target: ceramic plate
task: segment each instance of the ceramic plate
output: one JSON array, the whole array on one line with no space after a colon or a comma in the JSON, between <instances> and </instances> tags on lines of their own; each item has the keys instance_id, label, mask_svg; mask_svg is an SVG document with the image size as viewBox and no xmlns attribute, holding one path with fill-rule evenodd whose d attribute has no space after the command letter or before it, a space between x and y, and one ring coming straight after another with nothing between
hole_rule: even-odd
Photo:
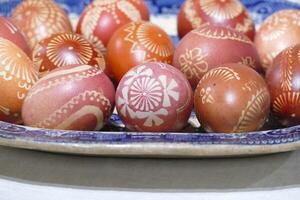
<instances>
[{"instance_id":1,"label":"ceramic plate","mask_svg":"<svg viewBox=\"0 0 300 200\"><path fill-rule=\"evenodd\" d=\"M29 127L17 126L8 123L0 122L0 145L21 148L63 153L90 155L121 156L135 156L158 157L210 157L239 156L263 154L275 153L295 150L300 148L300 126L290 127L292 128L279 129L267 131L253 132L238 134L197 133L193 132L187 128L186 133L144 133L117 131L111 132L84 132L34 129Z\"/></svg>"},{"instance_id":2,"label":"ceramic plate","mask_svg":"<svg viewBox=\"0 0 300 200\"><path fill-rule=\"evenodd\" d=\"M236 134L201 133L201 129L198 128L199 125L192 114L190 121L190 126L180 133L142 133L128 132L122 128L124 126L117 115L113 115L109 126L105 129L110 131L92 132L83 132L51 130L37 129L21 126L14 125L0 121L0 145L20 148L62 153L89 155L116 156L165 157L209 157L240 156L266 154L283 152L295 150L300 148L300 126L285 128L279 128L270 124L266 128L271 130ZM176 34L176 14L182 1L180 0L146 0L151 10L152 14L151 18L154 23L160 23L169 24L165 27L168 32L177 41ZM264 19L272 13L281 9L291 8L300 9L300 4L295 2L299 0L243 0L243 3L247 6L257 25ZM58 0L66 10L70 12L72 16L78 15L89 0L76 1ZM14 0L10 1L0 1L0 12L3 15L9 15L10 11L15 7L20 0Z\"/></svg>"}]
</instances>

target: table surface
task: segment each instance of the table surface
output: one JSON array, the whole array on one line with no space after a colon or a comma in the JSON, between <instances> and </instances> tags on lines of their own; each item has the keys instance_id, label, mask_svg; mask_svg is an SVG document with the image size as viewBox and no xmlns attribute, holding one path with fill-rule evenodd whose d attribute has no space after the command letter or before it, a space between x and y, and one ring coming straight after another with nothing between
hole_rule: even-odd
<instances>
[{"instance_id":1,"label":"table surface","mask_svg":"<svg viewBox=\"0 0 300 200\"><path fill-rule=\"evenodd\" d=\"M198 190L248 189L280 187L288 187L294 185L300 185L300 151L263 156L243 158L194 159L147 159L88 157L70 155L56 154L18 149L4 147L0 147L0 177L15 179L49 185L62 185L80 187L107 188L111 188L119 190L126 189L138 189L183 190L187 189Z\"/></svg>"}]
</instances>

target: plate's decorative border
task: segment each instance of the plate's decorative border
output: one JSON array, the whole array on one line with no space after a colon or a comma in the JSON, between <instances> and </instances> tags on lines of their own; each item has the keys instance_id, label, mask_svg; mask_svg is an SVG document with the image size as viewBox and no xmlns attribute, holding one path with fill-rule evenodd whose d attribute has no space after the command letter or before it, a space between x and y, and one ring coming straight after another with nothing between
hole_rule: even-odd
<instances>
[{"instance_id":1,"label":"plate's decorative border","mask_svg":"<svg viewBox=\"0 0 300 200\"><path fill-rule=\"evenodd\" d=\"M90 132L70 131L52 130L36 129L22 126L18 126L3 122L0 122L0 138L12 140L21 139L29 140L37 142L50 143L58 143L95 144L99 143L116 144L123 144L146 143L168 143L173 144L180 143L208 145L214 145L218 144L227 145L273 145L291 143L300 141L300 126L291 127L289 128L266 131L243 133L238 134L218 133L149 133L127 132Z\"/></svg>"}]
</instances>

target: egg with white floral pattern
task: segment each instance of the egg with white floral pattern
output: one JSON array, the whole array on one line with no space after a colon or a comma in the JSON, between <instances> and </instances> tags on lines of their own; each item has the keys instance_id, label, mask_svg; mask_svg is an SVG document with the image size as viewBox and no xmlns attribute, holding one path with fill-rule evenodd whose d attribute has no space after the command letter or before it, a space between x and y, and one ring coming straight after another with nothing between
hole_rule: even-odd
<instances>
[{"instance_id":1,"label":"egg with white floral pattern","mask_svg":"<svg viewBox=\"0 0 300 200\"><path fill-rule=\"evenodd\" d=\"M126 73L120 82L116 94L116 107L119 115L127 128L133 131L165 132L182 130L186 125L192 109L193 103L193 93L191 87L183 74L177 69L167 64L158 62L151 62L137 66Z\"/></svg>"}]
</instances>

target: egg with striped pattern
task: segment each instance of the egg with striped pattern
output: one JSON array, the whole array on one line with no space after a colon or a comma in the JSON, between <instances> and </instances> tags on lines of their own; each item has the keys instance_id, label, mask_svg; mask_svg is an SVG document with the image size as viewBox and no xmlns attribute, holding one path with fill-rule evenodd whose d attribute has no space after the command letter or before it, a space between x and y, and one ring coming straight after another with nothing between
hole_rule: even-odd
<instances>
[{"instance_id":1,"label":"egg with striped pattern","mask_svg":"<svg viewBox=\"0 0 300 200\"><path fill-rule=\"evenodd\" d=\"M25 125L35 127L42 128L68 130L78 130L87 131L100 130L106 123L110 117L114 106L115 91L112 83L102 70L101 70L89 65L78 65L74 66L67 66L51 71L40 79L29 92L23 104L22 115Z\"/></svg>"}]
</instances>

